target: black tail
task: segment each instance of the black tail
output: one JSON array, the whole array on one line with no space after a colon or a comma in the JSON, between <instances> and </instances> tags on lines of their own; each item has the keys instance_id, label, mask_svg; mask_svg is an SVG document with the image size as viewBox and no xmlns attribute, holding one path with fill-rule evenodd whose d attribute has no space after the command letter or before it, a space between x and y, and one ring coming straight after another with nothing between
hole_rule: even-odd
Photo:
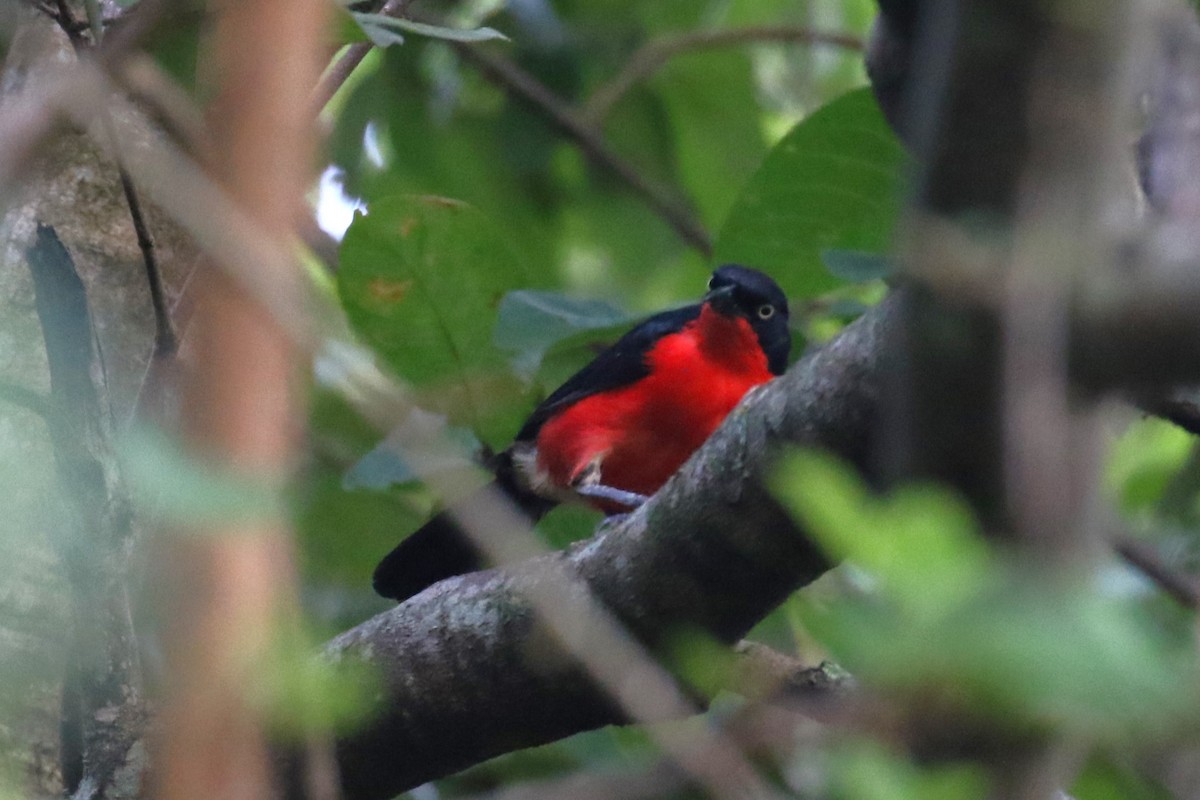
<instances>
[{"instance_id":1,"label":"black tail","mask_svg":"<svg viewBox=\"0 0 1200 800\"><path fill-rule=\"evenodd\" d=\"M441 512L399 544L380 561L373 574L373 589L381 596L402 601L440 580L480 569L484 566L482 554L476 549L448 512Z\"/></svg>"},{"instance_id":2,"label":"black tail","mask_svg":"<svg viewBox=\"0 0 1200 800\"><path fill-rule=\"evenodd\" d=\"M405 539L383 558L376 568L373 577L373 589L381 595L401 602L440 580L488 567L482 554L472 543L470 538L455 521L451 513L443 512L436 515L423 526ZM531 524L544 516L556 503L518 488L509 453L500 453L491 464L498 478L492 487L510 499L530 520ZM479 492L462 501L463 505L494 502L496 492Z\"/></svg>"}]
</instances>

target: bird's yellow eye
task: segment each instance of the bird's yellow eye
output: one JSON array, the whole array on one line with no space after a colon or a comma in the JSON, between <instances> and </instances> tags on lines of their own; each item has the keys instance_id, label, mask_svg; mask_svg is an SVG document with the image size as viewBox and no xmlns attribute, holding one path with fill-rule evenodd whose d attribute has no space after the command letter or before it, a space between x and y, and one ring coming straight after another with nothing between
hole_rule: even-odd
<instances>
[{"instance_id":1,"label":"bird's yellow eye","mask_svg":"<svg viewBox=\"0 0 1200 800\"><path fill-rule=\"evenodd\" d=\"M761 305L757 310L757 314L760 319L767 320L771 318L775 313L775 307L769 304Z\"/></svg>"},{"instance_id":2,"label":"bird's yellow eye","mask_svg":"<svg viewBox=\"0 0 1200 800\"><path fill-rule=\"evenodd\" d=\"M715 280L715 275L709 278L707 285L707 290L710 291L713 289L713 285Z\"/></svg>"}]
</instances>

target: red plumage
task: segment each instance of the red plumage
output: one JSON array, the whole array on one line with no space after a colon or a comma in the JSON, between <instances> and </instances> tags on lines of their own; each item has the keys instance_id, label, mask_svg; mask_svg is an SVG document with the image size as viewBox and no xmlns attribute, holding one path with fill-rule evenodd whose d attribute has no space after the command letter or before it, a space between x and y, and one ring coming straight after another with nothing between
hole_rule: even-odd
<instances>
[{"instance_id":1,"label":"red plumage","mask_svg":"<svg viewBox=\"0 0 1200 800\"><path fill-rule=\"evenodd\" d=\"M536 439L537 465L551 484L561 488L572 487L589 465L598 464L603 485L648 496L654 493L710 435L750 388L774 378L756 335L746 318L724 316L705 304L697 317L680 331L662 336L644 356L650 373L635 383L582 398L544 423ZM601 500L593 504L610 513L621 510Z\"/></svg>"}]
</instances>

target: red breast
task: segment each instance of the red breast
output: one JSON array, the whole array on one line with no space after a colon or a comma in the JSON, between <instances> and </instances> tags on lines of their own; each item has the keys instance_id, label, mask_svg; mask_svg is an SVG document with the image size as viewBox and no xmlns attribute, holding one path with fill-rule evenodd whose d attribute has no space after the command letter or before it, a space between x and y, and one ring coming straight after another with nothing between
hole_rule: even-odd
<instances>
[{"instance_id":1,"label":"red breast","mask_svg":"<svg viewBox=\"0 0 1200 800\"><path fill-rule=\"evenodd\" d=\"M663 336L646 355L651 374L628 386L583 398L543 424L537 439L537 467L555 486L566 487L593 461L600 460L600 482L611 487L647 495L655 493L716 428L750 388L774 378L755 333L744 318L721 315L705 303L698 317L678 332ZM622 511L595 503L604 511Z\"/></svg>"}]
</instances>

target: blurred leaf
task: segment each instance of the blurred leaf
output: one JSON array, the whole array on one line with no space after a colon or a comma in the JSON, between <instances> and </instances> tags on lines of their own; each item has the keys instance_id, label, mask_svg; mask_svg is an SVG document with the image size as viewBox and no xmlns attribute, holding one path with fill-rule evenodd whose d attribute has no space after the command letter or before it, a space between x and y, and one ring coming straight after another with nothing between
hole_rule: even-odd
<instances>
[{"instance_id":1,"label":"blurred leaf","mask_svg":"<svg viewBox=\"0 0 1200 800\"><path fill-rule=\"evenodd\" d=\"M891 259L884 254L835 249L821 251L821 259L831 274L849 283L859 283L887 278L894 272L894 266Z\"/></svg>"},{"instance_id":2,"label":"blurred leaf","mask_svg":"<svg viewBox=\"0 0 1200 800\"><path fill-rule=\"evenodd\" d=\"M986 774L981 767L968 764L921 767L886 751L878 744L860 742L837 749L833 756L829 778L831 785L829 795L840 800L977 800L988 795L988 783Z\"/></svg>"},{"instance_id":3,"label":"blurred leaf","mask_svg":"<svg viewBox=\"0 0 1200 800\"><path fill-rule=\"evenodd\" d=\"M279 635L268 652L267 660L253 671L256 680L250 688L252 698L262 708L268 723L276 734L288 741L303 742L316 735L325 736L352 730L364 721L371 708L371 697L380 690L381 680L376 669L362 661L346 659L334 664L319 655L319 647L316 638L298 634Z\"/></svg>"},{"instance_id":4,"label":"blurred leaf","mask_svg":"<svg viewBox=\"0 0 1200 800\"><path fill-rule=\"evenodd\" d=\"M1194 439L1191 434L1170 423L1160 419L1146 418L1133 423L1116 442L1111 451L1107 467L1106 483L1124 511L1128 513L1149 511L1161 500L1172 478L1180 471L1190 454Z\"/></svg>"},{"instance_id":5,"label":"blurred leaf","mask_svg":"<svg viewBox=\"0 0 1200 800\"><path fill-rule=\"evenodd\" d=\"M341 393L317 383L310 394L308 403L309 413L309 433L317 452L339 463L352 463L374 448L380 437L379 431L359 414ZM319 365L315 371L321 371Z\"/></svg>"},{"instance_id":6,"label":"blurred leaf","mask_svg":"<svg viewBox=\"0 0 1200 800\"><path fill-rule=\"evenodd\" d=\"M631 163L638 165L639 172L650 180L665 184L676 183L676 138L667 98L653 86L644 84L633 87L609 112L604 125L608 139L615 151L621 154ZM606 171L594 170L593 177L598 185L622 191L625 185Z\"/></svg>"},{"instance_id":7,"label":"blurred leaf","mask_svg":"<svg viewBox=\"0 0 1200 800\"><path fill-rule=\"evenodd\" d=\"M558 387L596 357L599 352L611 345L631 327L629 322L613 326L588 330L566 337L553 344L544 354L535 377L535 381L545 394Z\"/></svg>"},{"instance_id":8,"label":"blurred leaf","mask_svg":"<svg viewBox=\"0 0 1200 800\"><path fill-rule=\"evenodd\" d=\"M936 697L976 714L989 714L995 723L1009 730L1052 727L1063 733L1115 744L1127 736L1164 737L1195 721L1197 671L1194 656L1185 645L1175 645L1156 633L1131 603L1106 599L1078 587L1041 587L999 571L975 597L934 618L912 619L887 597L859 598L804 610L806 627L855 675L871 685L906 691L928 703Z\"/></svg>"},{"instance_id":9,"label":"blurred leaf","mask_svg":"<svg viewBox=\"0 0 1200 800\"><path fill-rule=\"evenodd\" d=\"M794 128L770 152L743 189L726 220L716 244L715 261L744 263L771 273L791 296L809 298L830 290L843 283L824 268L820 254L831 249L881 254L889 249L892 228L899 212L903 180L909 159L884 120L869 90L857 90L825 105Z\"/></svg>"},{"instance_id":10,"label":"blurred leaf","mask_svg":"<svg viewBox=\"0 0 1200 800\"><path fill-rule=\"evenodd\" d=\"M367 215L358 215L347 231L342 245L338 283L343 305L354 329L401 376L419 387L436 388L440 394L428 403L455 424L472 427L485 442L498 445L507 442L515 429L516 406L523 398L503 355L491 342L499 302L506 292L530 284L527 272L485 217L465 203L434 197L396 197L373 202Z\"/></svg>"},{"instance_id":11,"label":"blurred leaf","mask_svg":"<svg viewBox=\"0 0 1200 800\"><path fill-rule=\"evenodd\" d=\"M737 665L734 651L701 630L675 631L668 644L671 670L684 679L688 685L708 697L712 697L722 690L730 687Z\"/></svg>"},{"instance_id":12,"label":"blurred leaf","mask_svg":"<svg viewBox=\"0 0 1200 800\"><path fill-rule=\"evenodd\" d=\"M668 130L672 133L680 180L697 207L703 223L715 230L726 217L735 199L737 187L743 186L761 162L766 152L750 60L746 53L736 49L726 50L717 49L673 58L652 81L668 110Z\"/></svg>"},{"instance_id":13,"label":"blurred leaf","mask_svg":"<svg viewBox=\"0 0 1200 800\"><path fill-rule=\"evenodd\" d=\"M203 8L192 4L185 3L172 12L171 24L162 26L148 42L148 52L162 70L192 96L199 92L198 75L201 41L208 31L209 20Z\"/></svg>"},{"instance_id":14,"label":"blurred leaf","mask_svg":"<svg viewBox=\"0 0 1200 800\"><path fill-rule=\"evenodd\" d=\"M501 301L493 339L495 345L500 349L514 353L518 370L527 376L536 370L547 350L556 344L578 333L608 328L630 322L631 318L627 312L604 300L574 297L560 293L531 290L519 290L507 293Z\"/></svg>"},{"instance_id":15,"label":"blurred leaf","mask_svg":"<svg viewBox=\"0 0 1200 800\"><path fill-rule=\"evenodd\" d=\"M385 491L345 489L340 470L325 466L312 469L300 479L293 493L294 523L302 545L302 565L307 579L322 585L338 584L369 592L371 574L376 563L400 541L406 533L417 528L428 516L433 501L426 492L414 487L393 488Z\"/></svg>"},{"instance_id":16,"label":"blurred leaf","mask_svg":"<svg viewBox=\"0 0 1200 800\"><path fill-rule=\"evenodd\" d=\"M121 442L119 450L123 474L133 498L146 518L169 524L166 531L178 526L189 530L230 530L232 523L252 522L280 517L284 510L281 495L281 485L256 474L246 474L204 463L184 449L178 441L159 430L146 427L135 427L130 430Z\"/></svg>"},{"instance_id":17,"label":"blurred leaf","mask_svg":"<svg viewBox=\"0 0 1200 800\"><path fill-rule=\"evenodd\" d=\"M537 523L535 530L537 534L551 549L562 550L572 543L595 535L597 525L602 515L598 510L579 504L570 503L560 505L551 510L544 518Z\"/></svg>"},{"instance_id":18,"label":"blurred leaf","mask_svg":"<svg viewBox=\"0 0 1200 800\"><path fill-rule=\"evenodd\" d=\"M949 491L929 484L902 487L886 498L870 494L850 467L825 453L796 452L783 459L772 481L778 496L817 541L837 559L848 559L879 578L906 615L923 621L945 613L977 591L990 567L988 548L978 534L974 518L967 505Z\"/></svg>"},{"instance_id":19,"label":"blurred leaf","mask_svg":"<svg viewBox=\"0 0 1200 800\"><path fill-rule=\"evenodd\" d=\"M1111 757L1093 757L1076 779L1070 790L1070 796L1076 800L1171 800L1173 796L1167 789L1138 774L1136 769L1130 766L1122 766L1120 762L1128 760L1130 753L1117 752Z\"/></svg>"},{"instance_id":20,"label":"blurred leaf","mask_svg":"<svg viewBox=\"0 0 1200 800\"><path fill-rule=\"evenodd\" d=\"M379 47L387 47L393 44L402 44L404 40L402 33L412 33L431 38L459 42L477 42L509 39L501 33L491 28L485 27L467 30L456 29L423 23L407 19L380 14L361 12L351 12L352 16L372 43Z\"/></svg>"},{"instance_id":21,"label":"blurred leaf","mask_svg":"<svg viewBox=\"0 0 1200 800\"><path fill-rule=\"evenodd\" d=\"M368 36L362 24L356 19L355 14L339 6L334 13L335 25L335 41L342 45L366 42L374 42Z\"/></svg>"},{"instance_id":22,"label":"blurred leaf","mask_svg":"<svg viewBox=\"0 0 1200 800\"><path fill-rule=\"evenodd\" d=\"M1190 647L1149 626L1139 607L1125 598L1112 598L1085 584L1055 583L1048 574L1016 574L1007 561L989 552L965 506L948 492L931 487L902 487L883 499L870 494L848 466L820 453L795 453L784 460L774 480L775 492L815 538L836 557L849 558L879 582L869 595L804 609L806 627L852 672L874 684L950 696L976 710L990 711L1010 726L1054 724L1086 736L1119 736L1135 730L1162 734L1183 722L1194 707L1197 665Z\"/></svg>"}]
</instances>

